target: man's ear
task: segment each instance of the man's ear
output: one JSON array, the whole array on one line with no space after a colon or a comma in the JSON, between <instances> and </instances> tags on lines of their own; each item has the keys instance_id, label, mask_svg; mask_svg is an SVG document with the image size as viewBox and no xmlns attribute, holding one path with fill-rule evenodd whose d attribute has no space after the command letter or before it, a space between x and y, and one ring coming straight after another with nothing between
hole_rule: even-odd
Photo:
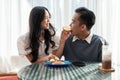
<instances>
[{"instance_id":1,"label":"man's ear","mask_svg":"<svg viewBox=\"0 0 120 80\"><path fill-rule=\"evenodd\" d=\"M82 24L81 27L82 32L83 31L87 29L87 28L85 24Z\"/></svg>"}]
</instances>

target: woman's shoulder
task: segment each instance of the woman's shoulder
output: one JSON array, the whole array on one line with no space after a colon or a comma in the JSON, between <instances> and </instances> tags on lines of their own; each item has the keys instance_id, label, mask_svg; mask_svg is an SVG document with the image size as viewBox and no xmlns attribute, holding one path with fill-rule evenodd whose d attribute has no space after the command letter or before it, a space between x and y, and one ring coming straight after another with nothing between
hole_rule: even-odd
<instances>
[{"instance_id":1,"label":"woman's shoulder","mask_svg":"<svg viewBox=\"0 0 120 80\"><path fill-rule=\"evenodd\" d=\"M28 42L29 38L29 33L28 32L24 34L23 34L18 37L17 41L26 41L27 40Z\"/></svg>"}]
</instances>

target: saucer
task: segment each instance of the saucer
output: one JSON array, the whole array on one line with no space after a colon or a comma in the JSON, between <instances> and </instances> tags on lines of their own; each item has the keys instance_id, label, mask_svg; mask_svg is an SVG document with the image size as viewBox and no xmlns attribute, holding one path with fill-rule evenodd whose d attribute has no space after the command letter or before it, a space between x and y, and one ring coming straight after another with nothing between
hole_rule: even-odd
<instances>
[{"instance_id":1,"label":"saucer","mask_svg":"<svg viewBox=\"0 0 120 80\"><path fill-rule=\"evenodd\" d=\"M103 72L114 72L115 70L112 66L111 69L104 69L102 68L102 64L99 64L99 69Z\"/></svg>"}]
</instances>

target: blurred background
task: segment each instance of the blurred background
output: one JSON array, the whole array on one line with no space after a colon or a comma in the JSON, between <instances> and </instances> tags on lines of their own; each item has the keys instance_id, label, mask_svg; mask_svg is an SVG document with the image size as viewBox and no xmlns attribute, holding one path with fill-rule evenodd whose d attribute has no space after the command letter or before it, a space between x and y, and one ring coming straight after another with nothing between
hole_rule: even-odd
<instances>
[{"instance_id":1,"label":"blurred background","mask_svg":"<svg viewBox=\"0 0 120 80\"><path fill-rule=\"evenodd\" d=\"M20 35L25 33L28 32L28 28L29 28L28 24L29 14L31 10L34 6L44 6L48 8L50 12L52 17L51 19L51 23L55 26L57 33L57 35L60 35L62 28L65 25L69 25L71 22L72 17L74 13L74 10L79 7L86 7L94 12L96 16L96 22L93 28L92 27L92 32L105 38L109 43L112 48L112 55L113 63L120 65L120 38L119 34L120 20L119 22L120 16L120 0L0 0L0 56L4 56L5 55L9 56L14 55L18 55L17 46L17 39Z\"/></svg>"}]
</instances>

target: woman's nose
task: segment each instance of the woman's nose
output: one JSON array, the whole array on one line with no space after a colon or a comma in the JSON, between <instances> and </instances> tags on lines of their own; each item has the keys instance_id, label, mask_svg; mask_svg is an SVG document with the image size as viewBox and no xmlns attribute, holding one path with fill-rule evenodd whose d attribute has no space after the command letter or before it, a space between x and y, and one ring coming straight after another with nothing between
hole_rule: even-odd
<instances>
[{"instance_id":1,"label":"woman's nose","mask_svg":"<svg viewBox=\"0 0 120 80\"><path fill-rule=\"evenodd\" d=\"M48 18L47 22L50 22L50 18Z\"/></svg>"}]
</instances>

